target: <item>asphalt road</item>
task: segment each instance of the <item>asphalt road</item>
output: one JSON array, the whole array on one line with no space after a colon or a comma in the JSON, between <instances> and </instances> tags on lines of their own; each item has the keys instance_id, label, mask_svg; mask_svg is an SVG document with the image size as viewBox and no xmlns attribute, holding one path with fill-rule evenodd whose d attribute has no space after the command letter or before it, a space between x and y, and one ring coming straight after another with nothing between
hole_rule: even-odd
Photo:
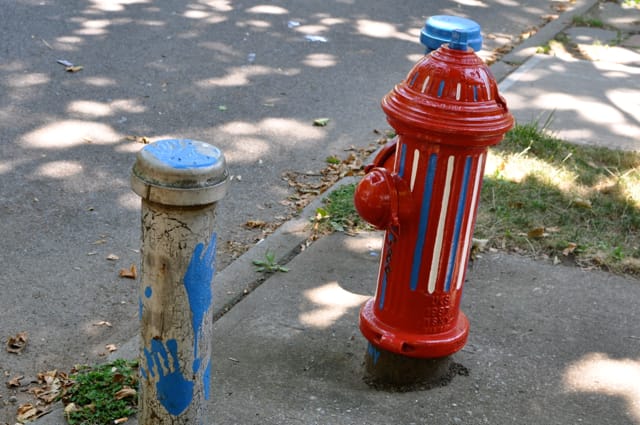
<instances>
[{"instance_id":1,"label":"asphalt road","mask_svg":"<svg viewBox=\"0 0 640 425\"><path fill-rule=\"evenodd\" d=\"M0 0L0 26L3 30L0 59L0 256L5 269L0 275L0 341L25 330L30 338L26 350L19 356L0 351L0 374L34 376L37 372L56 368L66 370L76 363L98 361L106 351L104 344L125 341L136 332L137 282L118 277L118 271L139 261L139 199L130 191L129 174L141 139L190 138L213 143L224 151L232 178L230 194L219 206L220 269L233 259L226 243L251 244L262 237L262 230L243 226L250 219L269 223L285 221L295 209L289 199L294 192L282 175L286 171L318 173L329 155L344 157L349 146L365 146L377 139L372 130L388 128L378 102L404 76L424 51L417 38L426 17L436 14L451 14L471 18L482 24L485 40L484 58L542 22L563 2L466 0L393 2L354 0L327 2L297 1L260 2L213 0L190 1L108 0ZM15 406L8 404L0 409L0 423L14 421ZM330 117L327 127L312 127L314 118ZM61 59L83 68L77 72L66 72ZM6 389L0 385L0 405L8 400ZM321 36L320 41L311 41L305 36Z\"/></svg>"}]
</instances>

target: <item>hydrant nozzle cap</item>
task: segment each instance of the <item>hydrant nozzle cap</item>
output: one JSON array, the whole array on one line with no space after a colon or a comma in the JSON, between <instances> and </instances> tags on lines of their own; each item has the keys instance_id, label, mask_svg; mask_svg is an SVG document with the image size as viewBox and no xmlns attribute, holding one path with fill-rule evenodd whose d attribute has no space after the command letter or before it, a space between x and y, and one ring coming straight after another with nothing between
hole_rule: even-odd
<instances>
[{"instance_id":1,"label":"hydrant nozzle cap","mask_svg":"<svg viewBox=\"0 0 640 425\"><path fill-rule=\"evenodd\" d=\"M184 206L193 206L204 205L216 202L223 198L226 193L229 179L224 156L218 148L204 142L185 139L166 139L149 144L139 151L132 171L131 180L132 189L139 195L149 201L167 205Z\"/></svg>"},{"instance_id":2,"label":"hydrant nozzle cap","mask_svg":"<svg viewBox=\"0 0 640 425\"><path fill-rule=\"evenodd\" d=\"M437 49L442 45L448 43L452 48L460 50L466 50L467 46L472 48L476 52L481 50L483 41L481 33L481 28L479 24L472 20L455 16L443 15L436 15L427 19L424 27L421 31L420 39L422 44L426 47L427 53ZM460 44L452 45L452 41L455 43L454 37L460 37L461 33L465 41L464 47Z\"/></svg>"}]
</instances>

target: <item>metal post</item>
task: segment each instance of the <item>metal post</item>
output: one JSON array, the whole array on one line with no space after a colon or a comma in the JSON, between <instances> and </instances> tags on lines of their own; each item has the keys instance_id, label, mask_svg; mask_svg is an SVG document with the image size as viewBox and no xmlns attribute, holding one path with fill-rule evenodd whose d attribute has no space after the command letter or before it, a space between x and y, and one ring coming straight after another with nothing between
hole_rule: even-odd
<instances>
[{"instance_id":1,"label":"metal post","mask_svg":"<svg viewBox=\"0 0 640 425\"><path fill-rule=\"evenodd\" d=\"M139 293L139 315L141 323L140 381L138 423L142 425L170 425L212 423L204 418L205 402L209 397L210 385L212 329L212 283L215 270L216 238L214 227L216 203L225 196L228 184L228 175L223 154L215 147L199 141L168 139L147 145L139 152L132 172L131 183L133 191L142 197L142 250L141 279Z\"/></svg>"}]
</instances>

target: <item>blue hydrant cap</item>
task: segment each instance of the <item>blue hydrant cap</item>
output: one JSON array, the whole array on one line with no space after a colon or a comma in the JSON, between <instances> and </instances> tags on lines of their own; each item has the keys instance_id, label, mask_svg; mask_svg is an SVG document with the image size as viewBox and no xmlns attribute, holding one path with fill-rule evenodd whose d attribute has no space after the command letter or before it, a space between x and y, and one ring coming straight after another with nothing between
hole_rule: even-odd
<instances>
[{"instance_id":1,"label":"blue hydrant cap","mask_svg":"<svg viewBox=\"0 0 640 425\"><path fill-rule=\"evenodd\" d=\"M459 50L466 50L467 46L472 48L476 52L482 49L482 38L480 25L476 22L472 20L464 18L446 15L436 15L427 19L424 27L421 31L420 39L422 44L426 46L426 54L438 48L443 44L448 43L451 48Z\"/></svg>"},{"instance_id":2,"label":"blue hydrant cap","mask_svg":"<svg viewBox=\"0 0 640 425\"><path fill-rule=\"evenodd\" d=\"M149 201L167 205L182 206L193 206L210 204L222 199L226 193L229 179L225 158L221 151L216 147L200 141L185 139L165 139L147 145L138 152L131 176L131 185L134 192Z\"/></svg>"}]
</instances>

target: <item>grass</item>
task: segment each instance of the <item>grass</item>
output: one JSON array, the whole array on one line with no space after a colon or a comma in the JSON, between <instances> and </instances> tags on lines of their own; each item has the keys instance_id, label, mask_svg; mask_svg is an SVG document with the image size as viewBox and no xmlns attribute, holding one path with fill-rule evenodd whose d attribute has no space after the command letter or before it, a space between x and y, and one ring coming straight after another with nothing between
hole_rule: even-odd
<instances>
[{"instance_id":1,"label":"grass","mask_svg":"<svg viewBox=\"0 0 640 425\"><path fill-rule=\"evenodd\" d=\"M318 208L313 223L314 234L324 234L336 231L350 233L354 233L361 230L372 229L358 214L353 203L355 184L348 184L340 187L331 192L324 200L324 207Z\"/></svg>"},{"instance_id":2,"label":"grass","mask_svg":"<svg viewBox=\"0 0 640 425\"><path fill-rule=\"evenodd\" d=\"M487 163L481 201L476 228L476 238L489 239L489 247L552 258L556 261L571 260L582 266L602 268L616 272L640 274L640 154L600 148L577 146L559 140L536 124L518 125L506 135L505 140L491 151Z\"/></svg>"},{"instance_id":3,"label":"grass","mask_svg":"<svg viewBox=\"0 0 640 425\"><path fill-rule=\"evenodd\" d=\"M572 17L572 24L576 26L590 27L597 28L604 28L604 24L602 20L595 18L588 17L579 15Z\"/></svg>"},{"instance_id":4,"label":"grass","mask_svg":"<svg viewBox=\"0 0 640 425\"><path fill-rule=\"evenodd\" d=\"M547 258L557 262L576 264L585 268L598 268L620 273L640 275L640 154L594 147L579 146L561 141L546 130L548 122L541 126L536 123L518 125L506 135L504 141L489 151L474 238L479 240L477 245L490 249L514 252L539 258ZM354 185L345 185L332 192L325 201L325 206L317 210L313 222L316 235L337 231L355 232L371 228L358 216L353 204Z\"/></svg>"},{"instance_id":5,"label":"grass","mask_svg":"<svg viewBox=\"0 0 640 425\"><path fill-rule=\"evenodd\" d=\"M135 413L137 401L136 390L138 381L137 362L118 359L113 362L94 367L84 367L69 376L73 383L64 393L61 397L65 405L65 414L69 425L110 425L119 419L129 417Z\"/></svg>"}]
</instances>

